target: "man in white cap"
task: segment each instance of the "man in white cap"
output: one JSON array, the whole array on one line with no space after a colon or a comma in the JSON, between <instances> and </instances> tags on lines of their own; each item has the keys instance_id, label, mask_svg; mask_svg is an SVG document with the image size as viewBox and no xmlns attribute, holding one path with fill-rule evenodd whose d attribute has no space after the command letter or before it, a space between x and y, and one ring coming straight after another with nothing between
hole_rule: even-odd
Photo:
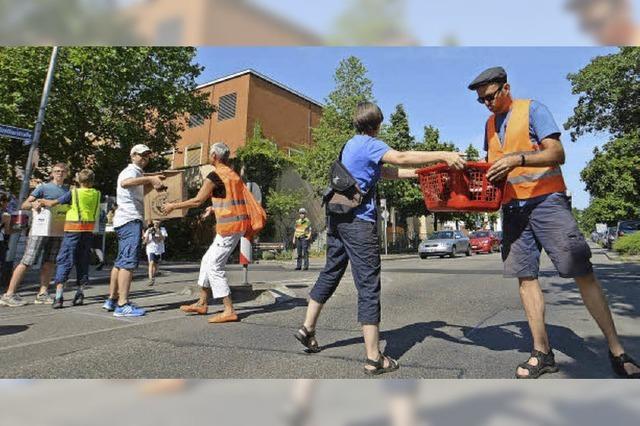
<instances>
[{"instance_id":1,"label":"man in white cap","mask_svg":"<svg viewBox=\"0 0 640 426\"><path fill-rule=\"evenodd\" d=\"M296 270L307 270L309 265L309 244L311 237L311 225L310 221L306 216L306 208L299 208L299 217L296 222L293 240L293 244L296 246L297 254L297 263Z\"/></svg>"},{"instance_id":2,"label":"man in white cap","mask_svg":"<svg viewBox=\"0 0 640 426\"><path fill-rule=\"evenodd\" d=\"M129 292L134 270L138 267L138 253L140 249L142 238L142 229L144 210L144 185L151 185L158 190L163 187L164 175L144 176L142 171L149 163L152 152L150 148L143 144L137 144L130 151L131 162L119 175L117 181L116 201L118 206L113 219L113 224L118 240L118 252L111 275L110 291L109 298L105 301L103 308L108 311L114 311L114 316L138 317L145 314L144 309L137 307L128 300Z\"/></svg>"}]
</instances>

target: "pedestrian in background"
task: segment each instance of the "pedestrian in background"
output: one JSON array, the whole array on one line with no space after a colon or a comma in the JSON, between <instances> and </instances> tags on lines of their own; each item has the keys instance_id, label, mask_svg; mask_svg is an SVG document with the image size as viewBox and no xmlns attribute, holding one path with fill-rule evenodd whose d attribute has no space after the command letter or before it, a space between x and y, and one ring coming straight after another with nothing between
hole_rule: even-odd
<instances>
[{"instance_id":1,"label":"pedestrian in background","mask_svg":"<svg viewBox=\"0 0 640 426\"><path fill-rule=\"evenodd\" d=\"M308 270L309 264L309 248L312 232L310 220L306 216L307 213L305 208L300 208L298 212L299 217L296 221L293 239L293 244L295 245L297 253L297 265L295 270Z\"/></svg>"},{"instance_id":2,"label":"pedestrian in background","mask_svg":"<svg viewBox=\"0 0 640 426\"><path fill-rule=\"evenodd\" d=\"M168 236L168 234L165 227L161 227L161 220L153 220L152 224L145 232L143 239L146 246L146 252L148 260L148 276L149 280L148 285L152 287L155 283L155 279L158 269L159 264L165 251L165 241Z\"/></svg>"},{"instance_id":3,"label":"pedestrian in background","mask_svg":"<svg viewBox=\"0 0 640 426\"><path fill-rule=\"evenodd\" d=\"M43 261L40 271L40 288L34 300L34 304L52 304L53 300L48 294L48 287L54 272L56 259L63 237L35 236L29 235L23 257L14 270L7 290L0 300L0 305L15 307L27 304L16 292L21 283L28 268L35 264L42 254ZM43 206L38 199L55 200L66 194L70 188L64 182L68 174L68 166L63 163L58 163L53 166L51 174L51 181L37 186L36 188L24 202L21 207L25 210L31 209L37 211Z\"/></svg>"},{"instance_id":4,"label":"pedestrian in background","mask_svg":"<svg viewBox=\"0 0 640 426\"><path fill-rule=\"evenodd\" d=\"M59 253L56 259L56 267L55 280L56 290L53 309L62 309L64 301L63 292L72 268L75 266L76 270L77 289L72 303L74 306L83 304L84 298L84 289L89 281L89 267L91 246L96 219L99 214L101 193L93 188L95 177L94 171L87 169L83 169L75 176L79 187L71 190L56 200L41 200L42 205L50 208L60 204L69 204L69 209L66 214L64 229L64 235Z\"/></svg>"}]
</instances>

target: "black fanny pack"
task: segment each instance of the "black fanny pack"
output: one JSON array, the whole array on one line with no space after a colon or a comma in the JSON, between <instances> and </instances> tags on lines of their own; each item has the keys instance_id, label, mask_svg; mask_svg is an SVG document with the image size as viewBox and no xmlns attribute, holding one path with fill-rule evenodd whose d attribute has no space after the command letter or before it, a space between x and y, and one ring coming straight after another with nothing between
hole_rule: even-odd
<instances>
[{"instance_id":1,"label":"black fanny pack","mask_svg":"<svg viewBox=\"0 0 640 426\"><path fill-rule=\"evenodd\" d=\"M347 215L353 213L353 210L362 204L369 196L373 191L375 184L368 191L363 192L356 180L342 162L343 146L338 159L332 163L329 173L330 182L323 195L323 200L322 204L326 206L327 215Z\"/></svg>"}]
</instances>

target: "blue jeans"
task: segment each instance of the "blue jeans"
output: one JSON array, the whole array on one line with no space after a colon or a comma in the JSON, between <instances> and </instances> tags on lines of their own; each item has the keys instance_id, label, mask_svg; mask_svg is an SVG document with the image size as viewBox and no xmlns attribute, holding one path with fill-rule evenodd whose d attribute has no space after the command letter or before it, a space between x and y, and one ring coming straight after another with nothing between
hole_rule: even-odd
<instances>
[{"instance_id":1,"label":"blue jeans","mask_svg":"<svg viewBox=\"0 0 640 426\"><path fill-rule=\"evenodd\" d=\"M380 321L381 264L376 223L356 218L340 218L330 217L328 227L326 264L310 293L311 299L322 304L326 303L335 291L350 261L352 273L358 293L358 322L364 325L377 325Z\"/></svg>"},{"instance_id":2,"label":"blue jeans","mask_svg":"<svg viewBox=\"0 0 640 426\"><path fill-rule=\"evenodd\" d=\"M89 280L88 274L90 257L90 252L93 235L91 232L65 232L56 260L55 284L64 284L68 279L72 268L76 266L76 278L78 286L87 284Z\"/></svg>"},{"instance_id":3,"label":"blue jeans","mask_svg":"<svg viewBox=\"0 0 640 426\"><path fill-rule=\"evenodd\" d=\"M309 265L309 240L304 237L296 238L297 262L297 268L299 269L304 266L305 269L308 269Z\"/></svg>"},{"instance_id":4,"label":"blue jeans","mask_svg":"<svg viewBox=\"0 0 640 426\"><path fill-rule=\"evenodd\" d=\"M141 246L142 232L142 221L138 220L134 220L123 225L115 229L118 240L118 253L113 266L119 269L133 270L137 268L139 263L138 254Z\"/></svg>"}]
</instances>

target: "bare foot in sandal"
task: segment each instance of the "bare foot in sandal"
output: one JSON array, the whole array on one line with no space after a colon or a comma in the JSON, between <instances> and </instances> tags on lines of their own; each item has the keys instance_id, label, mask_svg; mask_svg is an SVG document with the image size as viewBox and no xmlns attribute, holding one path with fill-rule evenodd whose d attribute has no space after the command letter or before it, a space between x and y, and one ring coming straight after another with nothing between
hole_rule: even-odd
<instances>
[{"instance_id":1,"label":"bare foot in sandal","mask_svg":"<svg viewBox=\"0 0 640 426\"><path fill-rule=\"evenodd\" d=\"M398 361L388 356L384 355L380 352L377 360L367 358L365 362L364 372L368 375L378 375L394 371L398 369L399 365Z\"/></svg>"},{"instance_id":2,"label":"bare foot in sandal","mask_svg":"<svg viewBox=\"0 0 640 426\"><path fill-rule=\"evenodd\" d=\"M314 353L321 352L317 341L315 337L315 330L309 330L304 325L293 335L302 345L306 347L305 351L308 353Z\"/></svg>"},{"instance_id":3,"label":"bare foot in sandal","mask_svg":"<svg viewBox=\"0 0 640 426\"><path fill-rule=\"evenodd\" d=\"M532 352L530 357L526 362L519 365L516 371L516 378L521 379L536 379L546 373L553 373L558 371L558 368L556 364L553 351L550 348L548 353L544 353L540 351L535 350Z\"/></svg>"}]
</instances>

